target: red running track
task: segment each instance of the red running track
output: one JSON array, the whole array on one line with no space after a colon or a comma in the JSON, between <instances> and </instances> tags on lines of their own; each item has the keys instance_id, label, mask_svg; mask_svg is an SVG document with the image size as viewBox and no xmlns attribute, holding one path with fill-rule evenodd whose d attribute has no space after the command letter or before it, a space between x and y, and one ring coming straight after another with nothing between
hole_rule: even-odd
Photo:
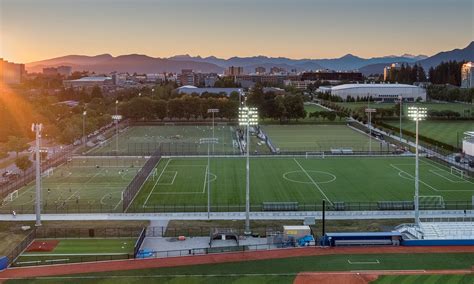
<instances>
[{"instance_id":1,"label":"red running track","mask_svg":"<svg viewBox=\"0 0 474 284\"><path fill-rule=\"evenodd\" d=\"M53 276L74 274L129 270L183 266L205 264L271 259L282 258L339 254L385 254L408 253L474 253L474 246L461 246L439 247L358 247L318 248L320 247L283 249L263 251L253 251L229 253L165 258L141 259L109 261L89 263L65 264L32 267L12 268L0 272L0 279L26 278L33 277Z\"/></svg>"}]
</instances>

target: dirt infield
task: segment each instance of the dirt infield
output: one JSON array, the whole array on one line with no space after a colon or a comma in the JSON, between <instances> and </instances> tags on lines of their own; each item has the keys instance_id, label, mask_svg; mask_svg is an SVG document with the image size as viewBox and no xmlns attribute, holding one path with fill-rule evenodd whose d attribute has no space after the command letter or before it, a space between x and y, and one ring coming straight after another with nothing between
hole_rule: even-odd
<instances>
[{"instance_id":1,"label":"dirt infield","mask_svg":"<svg viewBox=\"0 0 474 284\"><path fill-rule=\"evenodd\" d=\"M26 252L50 252L54 250L58 244L60 242L57 240L35 240L26 250Z\"/></svg>"},{"instance_id":2,"label":"dirt infield","mask_svg":"<svg viewBox=\"0 0 474 284\"><path fill-rule=\"evenodd\" d=\"M336 284L341 283L348 284L365 284L376 280L379 276L386 275L432 275L436 274L443 275L451 274L460 275L471 274L473 270L425 270L421 271L378 271L356 272L309 272L299 273L296 277L293 283L296 284L306 284L315 283Z\"/></svg>"},{"instance_id":3,"label":"dirt infield","mask_svg":"<svg viewBox=\"0 0 474 284\"><path fill-rule=\"evenodd\" d=\"M306 256L330 255L335 254L367 254L430 253L474 253L474 246L454 246L450 247L361 247L327 248L301 248L283 249L264 251L252 251L202 255L165 258L124 260L96 262L92 265L89 263L67 264L55 265L36 267L12 268L6 270L0 273L0 279L23 278L30 277L53 276L73 274L101 272L131 270L154 268L186 266L191 265L246 261L257 260Z\"/></svg>"}]
</instances>

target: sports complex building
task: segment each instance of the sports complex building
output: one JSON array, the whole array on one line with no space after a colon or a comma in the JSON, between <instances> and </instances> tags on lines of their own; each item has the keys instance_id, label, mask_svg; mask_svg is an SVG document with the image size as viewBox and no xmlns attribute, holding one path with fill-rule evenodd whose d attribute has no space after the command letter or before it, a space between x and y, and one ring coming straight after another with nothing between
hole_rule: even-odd
<instances>
[{"instance_id":1,"label":"sports complex building","mask_svg":"<svg viewBox=\"0 0 474 284\"><path fill-rule=\"evenodd\" d=\"M340 97L345 101L349 96L353 98L371 97L376 101L385 102L393 102L399 99L400 95L404 99L402 100L409 102L422 101L426 101L426 89L417 86L404 84L344 84L335 86L327 87L323 86L317 89L319 92L328 93L334 96Z\"/></svg>"}]
</instances>

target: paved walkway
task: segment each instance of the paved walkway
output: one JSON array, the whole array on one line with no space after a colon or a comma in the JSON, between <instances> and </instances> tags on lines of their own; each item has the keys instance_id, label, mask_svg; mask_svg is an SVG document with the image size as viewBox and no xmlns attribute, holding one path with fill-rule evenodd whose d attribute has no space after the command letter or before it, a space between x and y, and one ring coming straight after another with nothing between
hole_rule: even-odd
<instances>
[{"instance_id":1,"label":"paved walkway","mask_svg":"<svg viewBox=\"0 0 474 284\"><path fill-rule=\"evenodd\" d=\"M187 213L108 213L86 214L43 214L41 219L46 221L83 220L164 220L208 220L206 212L191 212ZM407 219L414 218L414 211L330 211L326 213L326 219L331 220L351 220L356 219L360 220L369 219ZM251 212L249 217L253 220L303 220L307 217L314 217L321 220L323 214L319 211L296 211L294 212ZM436 210L432 211L420 211L420 218L457 218L458 222L465 218L469 219L474 218L474 210L468 210L465 215L464 210ZM210 220L245 220L245 212L219 212L217 213L211 213ZM0 221L35 221L35 214L19 214L15 216L8 214L0 214Z\"/></svg>"}]
</instances>

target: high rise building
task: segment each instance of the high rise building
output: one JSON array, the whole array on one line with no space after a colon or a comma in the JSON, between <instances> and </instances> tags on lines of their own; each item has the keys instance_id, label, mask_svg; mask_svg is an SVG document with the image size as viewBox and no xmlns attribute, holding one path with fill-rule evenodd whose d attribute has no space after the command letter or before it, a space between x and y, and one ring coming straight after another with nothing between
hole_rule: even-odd
<instances>
[{"instance_id":1,"label":"high rise building","mask_svg":"<svg viewBox=\"0 0 474 284\"><path fill-rule=\"evenodd\" d=\"M257 74L265 74L266 72L266 68L264 67L256 67L255 72Z\"/></svg>"},{"instance_id":2,"label":"high rise building","mask_svg":"<svg viewBox=\"0 0 474 284\"><path fill-rule=\"evenodd\" d=\"M6 84L18 84L22 82L23 77L26 73L24 64L18 64L10 62L7 61L2 58L0 58L0 82Z\"/></svg>"},{"instance_id":3,"label":"high rise building","mask_svg":"<svg viewBox=\"0 0 474 284\"><path fill-rule=\"evenodd\" d=\"M243 67L233 66L229 66L225 71L225 75L230 76L237 76L242 75L244 74Z\"/></svg>"},{"instance_id":4,"label":"high rise building","mask_svg":"<svg viewBox=\"0 0 474 284\"><path fill-rule=\"evenodd\" d=\"M391 77L391 74L396 70L400 70L401 66L399 63L393 63L389 66L384 67L384 81L389 81Z\"/></svg>"},{"instance_id":5,"label":"high rise building","mask_svg":"<svg viewBox=\"0 0 474 284\"><path fill-rule=\"evenodd\" d=\"M461 88L474 88L474 62L468 62L464 64L463 65L461 69Z\"/></svg>"},{"instance_id":6,"label":"high rise building","mask_svg":"<svg viewBox=\"0 0 474 284\"><path fill-rule=\"evenodd\" d=\"M181 74L178 74L178 81L181 86L187 86L185 85L194 86L196 85L195 79L195 75L192 69L182 69Z\"/></svg>"}]
</instances>

